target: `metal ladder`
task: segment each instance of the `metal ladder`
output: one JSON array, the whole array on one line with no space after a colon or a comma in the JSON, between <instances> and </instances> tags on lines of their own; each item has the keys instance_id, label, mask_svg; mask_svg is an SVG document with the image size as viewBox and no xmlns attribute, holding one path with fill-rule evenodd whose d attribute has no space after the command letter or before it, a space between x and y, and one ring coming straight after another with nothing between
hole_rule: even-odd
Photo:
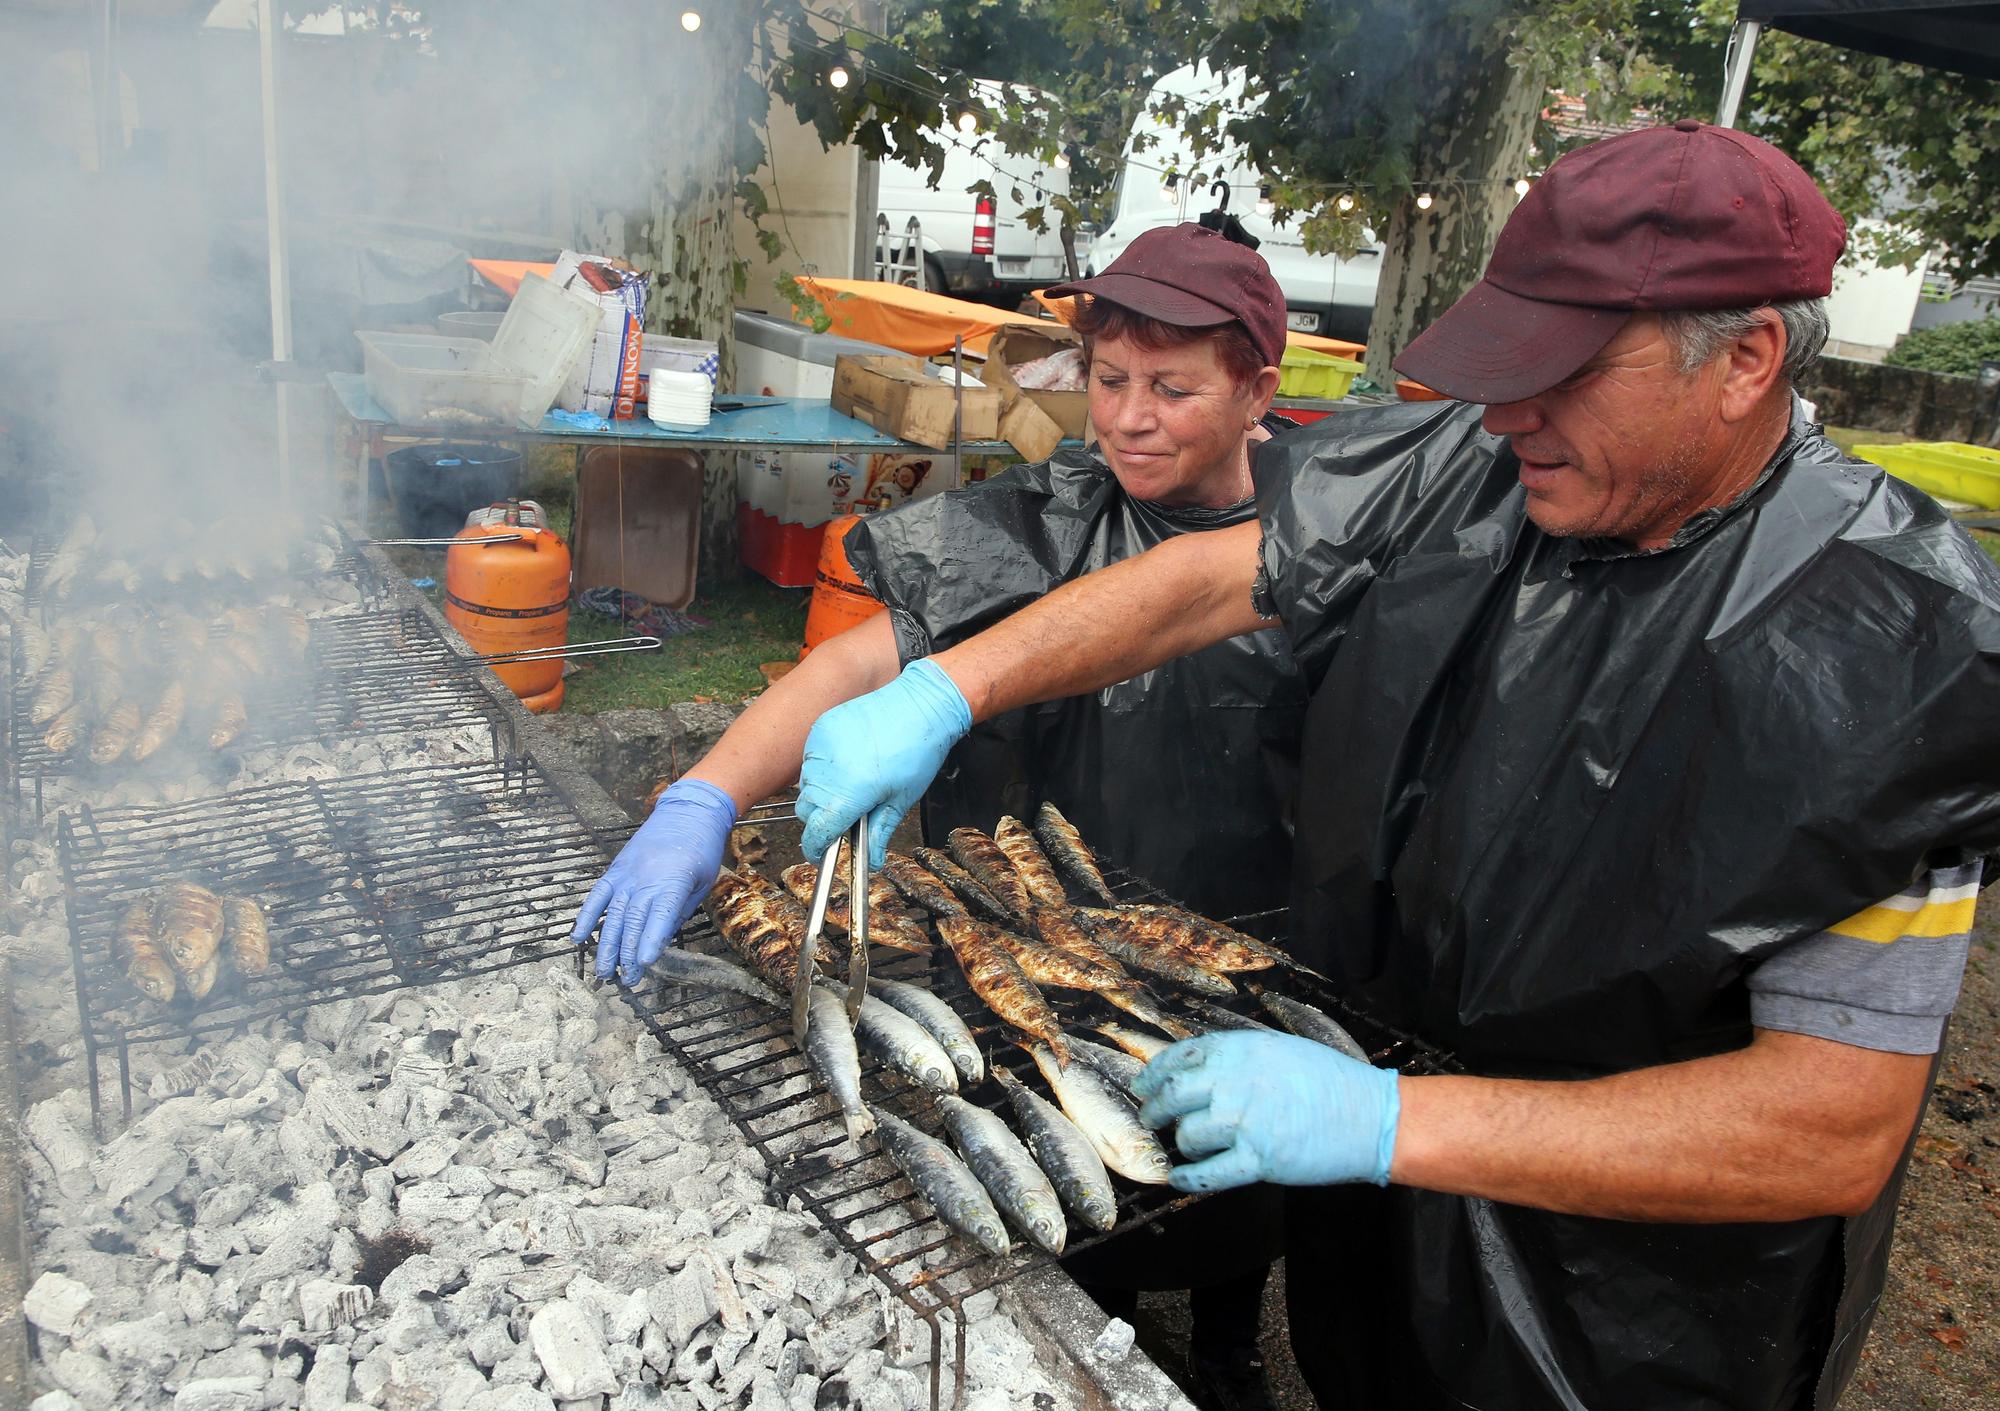
<instances>
[{"instance_id":1,"label":"metal ladder","mask_svg":"<svg viewBox=\"0 0 2000 1411\"><path fill-rule=\"evenodd\" d=\"M878 213L876 224L877 239L874 277L877 281L901 284L921 290L928 288L922 247L920 222L916 216L909 217L901 235L893 235L886 214Z\"/></svg>"}]
</instances>

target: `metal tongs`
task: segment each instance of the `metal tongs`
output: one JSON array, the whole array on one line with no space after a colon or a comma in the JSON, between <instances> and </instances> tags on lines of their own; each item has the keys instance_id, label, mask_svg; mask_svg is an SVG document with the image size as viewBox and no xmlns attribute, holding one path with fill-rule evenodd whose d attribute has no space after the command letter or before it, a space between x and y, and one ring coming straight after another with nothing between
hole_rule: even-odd
<instances>
[{"instance_id":1,"label":"metal tongs","mask_svg":"<svg viewBox=\"0 0 2000 1411\"><path fill-rule=\"evenodd\" d=\"M807 1045L810 990L816 971L816 957L825 922L842 843L850 841L849 898L849 960L846 1009L850 1027L857 1021L869 978L868 927L869 849L868 819L864 813L847 836L837 839L829 846L819 866L807 931L795 970L792 1013L794 1037L802 1051Z\"/></svg>"}]
</instances>

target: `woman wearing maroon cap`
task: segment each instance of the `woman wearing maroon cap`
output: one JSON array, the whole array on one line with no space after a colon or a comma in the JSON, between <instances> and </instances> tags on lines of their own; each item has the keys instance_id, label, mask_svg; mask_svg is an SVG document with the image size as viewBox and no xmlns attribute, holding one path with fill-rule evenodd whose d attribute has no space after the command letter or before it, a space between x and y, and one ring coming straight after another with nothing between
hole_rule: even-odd
<instances>
[{"instance_id":1,"label":"woman wearing maroon cap","mask_svg":"<svg viewBox=\"0 0 2000 1411\"><path fill-rule=\"evenodd\" d=\"M1087 342L1090 416L1098 442L863 521L845 540L852 565L889 610L826 643L751 706L702 762L672 787L587 902L575 929L580 942L603 915L598 968L637 978L710 887L736 813L795 780L807 729L821 711L892 680L903 666L951 645L1066 582L1177 537L1255 521L1250 450L1263 438L1285 341L1283 296L1262 257L1192 223L1145 233L1103 274L1050 292L1081 295L1078 326ZM1137 679L991 721L965 740L923 803L925 831L934 840L960 824L990 830L1001 813L1031 819L1042 802L1055 803L1107 858L1212 916L1246 918L1284 906L1292 852L1287 812L1306 695L1283 634L1266 630L1236 638ZM1109 1308L1131 1317L1138 1289L1194 1288L1193 1364L1198 1399L1219 1411L1269 1405L1255 1343L1262 1288L1278 1243L1277 1203L1269 1190L1219 1197L1173 1220L1169 1238L1124 1239L1088 1252L1074 1270Z\"/></svg>"}]
</instances>

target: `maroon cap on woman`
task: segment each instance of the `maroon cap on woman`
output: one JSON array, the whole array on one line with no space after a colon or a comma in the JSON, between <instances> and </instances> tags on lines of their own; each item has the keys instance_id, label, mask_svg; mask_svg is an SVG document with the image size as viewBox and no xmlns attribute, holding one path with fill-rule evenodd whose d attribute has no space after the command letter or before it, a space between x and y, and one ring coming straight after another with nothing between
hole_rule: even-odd
<instances>
[{"instance_id":1,"label":"maroon cap on woman","mask_svg":"<svg viewBox=\"0 0 2000 1411\"><path fill-rule=\"evenodd\" d=\"M1286 308L1283 294L1262 255L1194 222L1145 230L1100 275L1048 288L1049 296L1088 295L1105 299L1165 324L1204 329L1239 320L1268 366L1278 366L1286 345Z\"/></svg>"},{"instance_id":2,"label":"maroon cap on woman","mask_svg":"<svg viewBox=\"0 0 2000 1411\"><path fill-rule=\"evenodd\" d=\"M1580 147L1554 164L1510 215L1482 279L1394 361L1398 371L1452 397L1484 404L1508 403L1537 395L1577 372L1639 311L1739 309L1827 296L1846 237L1846 226L1808 175L1783 152L1745 133L1689 119Z\"/></svg>"}]
</instances>

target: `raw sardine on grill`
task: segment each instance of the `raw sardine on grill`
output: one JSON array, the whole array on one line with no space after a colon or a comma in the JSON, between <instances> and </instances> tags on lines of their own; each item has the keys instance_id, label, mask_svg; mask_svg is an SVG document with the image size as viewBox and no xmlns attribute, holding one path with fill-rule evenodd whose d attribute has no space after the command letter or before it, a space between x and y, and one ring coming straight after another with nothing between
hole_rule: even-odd
<instances>
[{"instance_id":1,"label":"raw sardine on grill","mask_svg":"<svg viewBox=\"0 0 2000 1411\"><path fill-rule=\"evenodd\" d=\"M1089 1227L1100 1232L1112 1229L1117 1220L1116 1195L1102 1159L1093 1144L1067 1116L1004 1069L995 1067L994 1076L1009 1101L1028 1148L1054 1188L1062 1204Z\"/></svg>"},{"instance_id":2,"label":"raw sardine on grill","mask_svg":"<svg viewBox=\"0 0 2000 1411\"><path fill-rule=\"evenodd\" d=\"M967 918L941 918L938 926L974 993L992 1011L1015 1028L1046 1042L1065 1063L1069 1053L1057 1016L1033 981L1029 979L1007 948L993 938L993 927Z\"/></svg>"},{"instance_id":3,"label":"raw sardine on grill","mask_svg":"<svg viewBox=\"0 0 2000 1411\"><path fill-rule=\"evenodd\" d=\"M993 835L994 843L1011 864L1033 901L1059 907L1068 905L1068 896L1054 867L1027 826L1013 816L1002 816L996 824Z\"/></svg>"},{"instance_id":4,"label":"raw sardine on grill","mask_svg":"<svg viewBox=\"0 0 2000 1411\"><path fill-rule=\"evenodd\" d=\"M1013 919L1005 907L944 851L923 847L913 849L913 857L929 872L943 882L962 904L968 914L978 919L1008 925Z\"/></svg>"},{"instance_id":5,"label":"raw sardine on grill","mask_svg":"<svg viewBox=\"0 0 2000 1411\"><path fill-rule=\"evenodd\" d=\"M912 984L872 976L869 985L871 993L921 1026L945 1051L961 1078L967 1083L978 1083L986 1072L983 1056L970 1030L952 1007L928 990Z\"/></svg>"},{"instance_id":6,"label":"raw sardine on grill","mask_svg":"<svg viewBox=\"0 0 2000 1411\"><path fill-rule=\"evenodd\" d=\"M208 739L211 749L223 749L235 740L248 725L247 711L242 697L233 691L225 690L217 697L210 721Z\"/></svg>"},{"instance_id":7,"label":"raw sardine on grill","mask_svg":"<svg viewBox=\"0 0 2000 1411\"><path fill-rule=\"evenodd\" d=\"M221 899L202 885L186 882L164 884L156 894L156 925L160 939L176 969L189 980L191 993L195 976L219 950L225 925Z\"/></svg>"},{"instance_id":8,"label":"raw sardine on grill","mask_svg":"<svg viewBox=\"0 0 2000 1411\"><path fill-rule=\"evenodd\" d=\"M87 725L86 713L81 702L72 702L50 721L43 735L44 746L53 754L60 756L69 754L83 742Z\"/></svg>"},{"instance_id":9,"label":"raw sardine on grill","mask_svg":"<svg viewBox=\"0 0 2000 1411\"><path fill-rule=\"evenodd\" d=\"M1370 1056L1341 1024L1315 1007L1287 997L1259 989L1256 994L1260 1004L1293 1034L1322 1044L1364 1063L1370 1062Z\"/></svg>"},{"instance_id":10,"label":"raw sardine on grill","mask_svg":"<svg viewBox=\"0 0 2000 1411\"><path fill-rule=\"evenodd\" d=\"M1096 1031L1108 1038L1122 1050L1142 1063L1149 1062L1170 1045L1170 1041L1124 1028L1114 1023L1096 1026Z\"/></svg>"},{"instance_id":11,"label":"raw sardine on grill","mask_svg":"<svg viewBox=\"0 0 2000 1411\"><path fill-rule=\"evenodd\" d=\"M1004 907L1017 924L1025 920L1032 908L1033 898L1025 882L992 838L976 828L962 827L951 830L947 840L950 852L964 870Z\"/></svg>"},{"instance_id":12,"label":"raw sardine on grill","mask_svg":"<svg viewBox=\"0 0 2000 1411\"><path fill-rule=\"evenodd\" d=\"M878 893L875 877L870 880L868 926L870 942L913 954L929 955L933 947L921 923L907 914L894 888L884 881ZM839 935L849 935L852 925L849 893L844 877L838 873L829 891L826 923ZM782 885L799 903L810 908L817 879L817 866L803 862L787 868L779 875Z\"/></svg>"},{"instance_id":13,"label":"raw sardine on grill","mask_svg":"<svg viewBox=\"0 0 2000 1411\"><path fill-rule=\"evenodd\" d=\"M858 1142L861 1136L876 1129L875 1118L862 1100L859 1087L859 1056L854 1031L850 1028L844 999L826 986L815 984L811 989L808 1005L808 1028L805 1048L808 1061L841 1109L849 1140Z\"/></svg>"},{"instance_id":14,"label":"raw sardine on grill","mask_svg":"<svg viewBox=\"0 0 2000 1411\"><path fill-rule=\"evenodd\" d=\"M232 968L240 975L260 975L269 968L271 960L271 943L266 915L261 905L249 897L231 896L223 899L224 942Z\"/></svg>"},{"instance_id":15,"label":"raw sardine on grill","mask_svg":"<svg viewBox=\"0 0 2000 1411\"><path fill-rule=\"evenodd\" d=\"M1028 1149L997 1113L954 1096L939 1097L938 1105L951 1141L1002 1214L1040 1249L1051 1254L1061 1254L1066 1242L1067 1226L1057 1192Z\"/></svg>"},{"instance_id":16,"label":"raw sardine on grill","mask_svg":"<svg viewBox=\"0 0 2000 1411\"><path fill-rule=\"evenodd\" d=\"M974 1175L944 1143L888 1112L876 1113L878 1139L886 1153L945 1224L990 1253L1001 1256L1009 1252L1012 1245L992 1198Z\"/></svg>"},{"instance_id":17,"label":"raw sardine on grill","mask_svg":"<svg viewBox=\"0 0 2000 1411\"><path fill-rule=\"evenodd\" d=\"M54 721L76 702L76 684L74 672L59 664L41 680L30 699L28 718L31 725L45 725Z\"/></svg>"},{"instance_id":18,"label":"raw sardine on grill","mask_svg":"<svg viewBox=\"0 0 2000 1411\"><path fill-rule=\"evenodd\" d=\"M112 763L125 754L138 734L141 721L141 711L137 701L127 698L112 705L97 722L91 734L88 756L93 763L101 765Z\"/></svg>"},{"instance_id":19,"label":"raw sardine on grill","mask_svg":"<svg viewBox=\"0 0 2000 1411\"><path fill-rule=\"evenodd\" d=\"M155 931L153 899L149 896L130 903L121 915L113 939L114 955L124 966L127 979L136 988L156 1001L165 1004L173 999L177 986L174 970L160 949Z\"/></svg>"},{"instance_id":20,"label":"raw sardine on grill","mask_svg":"<svg viewBox=\"0 0 2000 1411\"><path fill-rule=\"evenodd\" d=\"M922 1025L873 994L866 994L863 998L855 1021L855 1036L882 1064L936 1094L952 1094L958 1091L958 1075L952 1057Z\"/></svg>"},{"instance_id":21,"label":"raw sardine on grill","mask_svg":"<svg viewBox=\"0 0 2000 1411\"><path fill-rule=\"evenodd\" d=\"M742 967L716 957L688 950L681 946L668 945L649 969L663 980L739 994L774 1006L783 1007L786 1002L771 986Z\"/></svg>"},{"instance_id":22,"label":"raw sardine on grill","mask_svg":"<svg viewBox=\"0 0 2000 1411\"><path fill-rule=\"evenodd\" d=\"M1033 831L1049 859L1071 884L1106 908L1117 905L1117 898L1109 886L1093 853L1076 829L1052 803L1044 802L1037 811Z\"/></svg>"},{"instance_id":23,"label":"raw sardine on grill","mask_svg":"<svg viewBox=\"0 0 2000 1411\"><path fill-rule=\"evenodd\" d=\"M1171 1170L1169 1157L1156 1136L1141 1122L1136 1104L1098 1070L1084 1061L1061 1063L1042 1045L1027 1045L1030 1054L1066 1114L1087 1137L1108 1167L1131 1180L1147 1184L1166 1184Z\"/></svg>"}]
</instances>

